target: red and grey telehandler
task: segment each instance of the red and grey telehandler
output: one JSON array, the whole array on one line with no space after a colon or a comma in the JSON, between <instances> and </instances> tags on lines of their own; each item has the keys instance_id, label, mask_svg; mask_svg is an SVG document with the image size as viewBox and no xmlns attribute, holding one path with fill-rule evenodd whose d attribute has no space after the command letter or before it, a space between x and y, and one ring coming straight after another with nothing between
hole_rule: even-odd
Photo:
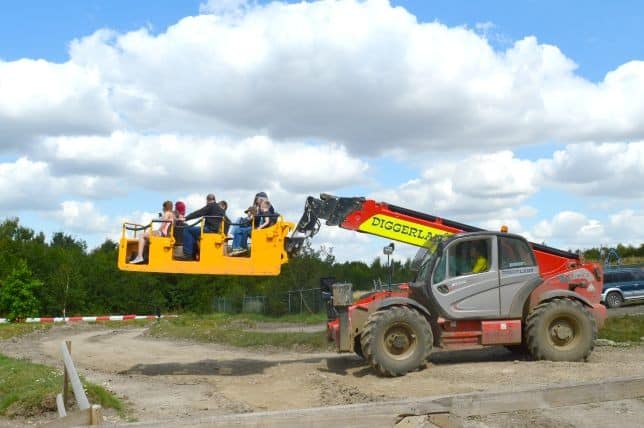
<instances>
[{"instance_id":1,"label":"red and grey telehandler","mask_svg":"<svg viewBox=\"0 0 644 428\"><path fill-rule=\"evenodd\" d=\"M328 323L328 333L340 352L354 352L361 356L381 375L398 376L423 367L434 348L462 349L493 345L526 350L536 359L559 361L585 360L592 351L597 332L605 320L606 310L600 303L602 287L602 269L600 264L583 262L577 254L529 242L523 237L503 231L493 232L389 204L358 197L348 198L322 194L320 198L308 197L302 217L295 229L300 236L309 237L318 232L321 218L329 225L379 236L418 246L416 279L405 286L371 293L352 303L352 284L332 284L332 301L339 316ZM298 240L292 239L287 243L292 251L297 249Z\"/></svg>"}]
</instances>

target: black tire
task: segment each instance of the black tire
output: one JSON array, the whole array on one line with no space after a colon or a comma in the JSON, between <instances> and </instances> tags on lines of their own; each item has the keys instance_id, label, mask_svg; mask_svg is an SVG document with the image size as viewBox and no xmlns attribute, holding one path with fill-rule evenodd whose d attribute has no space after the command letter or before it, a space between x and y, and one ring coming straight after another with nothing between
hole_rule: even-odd
<instances>
[{"instance_id":1,"label":"black tire","mask_svg":"<svg viewBox=\"0 0 644 428\"><path fill-rule=\"evenodd\" d=\"M616 308L620 307L623 303L624 300L622 296L619 292L614 291L607 294L605 301L608 308Z\"/></svg>"},{"instance_id":2,"label":"black tire","mask_svg":"<svg viewBox=\"0 0 644 428\"><path fill-rule=\"evenodd\" d=\"M392 307L372 313L369 317L361 334L361 347L367 362L375 369L378 374L385 376L399 376L424 367L431 350L433 342L433 337L430 326L425 317L408 307Z\"/></svg>"},{"instance_id":3,"label":"black tire","mask_svg":"<svg viewBox=\"0 0 644 428\"><path fill-rule=\"evenodd\" d=\"M527 345L528 344L522 343L521 344L505 345L504 346L507 350L515 354L522 355L529 354L529 351Z\"/></svg>"},{"instance_id":4,"label":"black tire","mask_svg":"<svg viewBox=\"0 0 644 428\"><path fill-rule=\"evenodd\" d=\"M363 359L365 359L362 349L361 340L360 342L361 336L359 335L354 338L354 351L356 355Z\"/></svg>"},{"instance_id":5,"label":"black tire","mask_svg":"<svg viewBox=\"0 0 644 428\"><path fill-rule=\"evenodd\" d=\"M563 361L577 361L586 359L592 351L597 333L596 323L594 318L580 302L570 298L560 298L538 304L528 316L526 322L526 336L528 348L533 358L540 360Z\"/></svg>"}]
</instances>

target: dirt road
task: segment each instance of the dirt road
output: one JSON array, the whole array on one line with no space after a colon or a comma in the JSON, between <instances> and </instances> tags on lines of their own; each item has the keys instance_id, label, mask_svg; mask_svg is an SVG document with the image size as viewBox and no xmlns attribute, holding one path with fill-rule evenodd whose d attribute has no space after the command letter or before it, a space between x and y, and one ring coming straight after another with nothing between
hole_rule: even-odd
<instances>
[{"instance_id":1,"label":"dirt road","mask_svg":"<svg viewBox=\"0 0 644 428\"><path fill-rule=\"evenodd\" d=\"M356 356L331 353L300 353L270 350L248 350L212 344L159 340L145 335L145 329L107 329L99 325L79 325L54 326L50 331L37 333L0 343L3 354L61 367L59 346L66 339L72 340L72 354L80 373L93 382L103 385L127 401L133 410L133 417L139 421L150 421L268 410L279 410L376 401L423 396L481 391L509 391L519 388L644 375L644 347L597 347L587 363L577 363L518 360L518 356L500 348L490 348L473 351L433 353L427 369L398 378L379 378Z\"/></svg>"}]
</instances>

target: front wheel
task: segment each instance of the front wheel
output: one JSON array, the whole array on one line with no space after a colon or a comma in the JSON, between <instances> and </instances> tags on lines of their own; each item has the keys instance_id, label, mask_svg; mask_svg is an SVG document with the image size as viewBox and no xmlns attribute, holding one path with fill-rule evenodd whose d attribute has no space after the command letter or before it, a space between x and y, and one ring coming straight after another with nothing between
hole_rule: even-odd
<instances>
[{"instance_id":1,"label":"front wheel","mask_svg":"<svg viewBox=\"0 0 644 428\"><path fill-rule=\"evenodd\" d=\"M566 298L561 298L538 304L526 319L526 335L528 348L532 356L537 360L568 361L578 361L588 357L593 348L597 332L595 320L585 307L578 301Z\"/></svg>"},{"instance_id":2,"label":"front wheel","mask_svg":"<svg viewBox=\"0 0 644 428\"><path fill-rule=\"evenodd\" d=\"M361 347L365 358L369 363L381 376L399 376L424 367L432 347L433 337L429 324L425 317L409 307L400 306L384 309L373 313L369 316L361 335Z\"/></svg>"},{"instance_id":3,"label":"front wheel","mask_svg":"<svg viewBox=\"0 0 644 428\"><path fill-rule=\"evenodd\" d=\"M620 307L623 303L623 298L620 293L619 293L615 291L608 293L605 300L606 302L606 306L609 308L616 308Z\"/></svg>"},{"instance_id":4,"label":"front wheel","mask_svg":"<svg viewBox=\"0 0 644 428\"><path fill-rule=\"evenodd\" d=\"M355 337L354 342L354 351L356 355L362 359L365 359L364 354L362 350L362 347L360 339L360 335L359 335Z\"/></svg>"}]
</instances>

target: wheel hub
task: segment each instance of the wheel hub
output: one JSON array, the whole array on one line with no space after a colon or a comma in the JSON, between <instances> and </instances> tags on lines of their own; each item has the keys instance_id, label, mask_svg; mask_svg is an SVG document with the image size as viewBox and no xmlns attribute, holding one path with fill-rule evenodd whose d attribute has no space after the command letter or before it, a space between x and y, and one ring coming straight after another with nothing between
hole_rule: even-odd
<instances>
[{"instance_id":1,"label":"wheel hub","mask_svg":"<svg viewBox=\"0 0 644 428\"><path fill-rule=\"evenodd\" d=\"M403 326L396 326L388 331L384 339L384 342L388 352L393 356L400 357L404 356L414 348L416 339L414 334Z\"/></svg>"},{"instance_id":2,"label":"wheel hub","mask_svg":"<svg viewBox=\"0 0 644 428\"><path fill-rule=\"evenodd\" d=\"M551 329L551 336L554 341L559 344L565 344L571 341L574 337L574 330L570 324L564 321L559 321L553 325Z\"/></svg>"},{"instance_id":3,"label":"wheel hub","mask_svg":"<svg viewBox=\"0 0 644 428\"><path fill-rule=\"evenodd\" d=\"M399 334L392 334L389 339L389 343L390 347L402 350L406 349L410 344L409 338L407 336Z\"/></svg>"}]
</instances>

